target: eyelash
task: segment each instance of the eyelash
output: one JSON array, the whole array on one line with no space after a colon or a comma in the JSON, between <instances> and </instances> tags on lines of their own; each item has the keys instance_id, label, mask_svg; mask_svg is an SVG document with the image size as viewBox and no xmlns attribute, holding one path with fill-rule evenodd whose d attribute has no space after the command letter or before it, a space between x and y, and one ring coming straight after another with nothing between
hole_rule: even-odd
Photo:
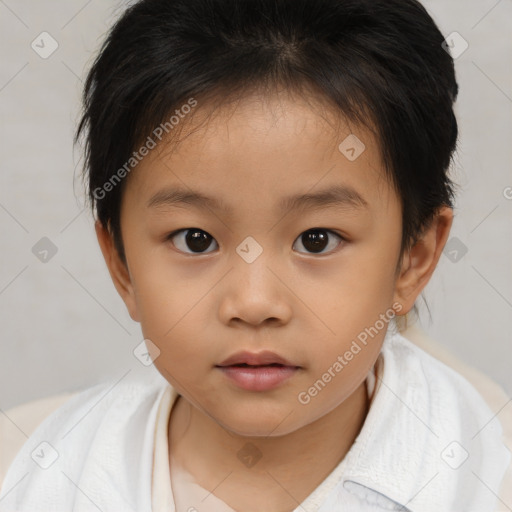
<instances>
[{"instance_id":1,"label":"eyelash","mask_svg":"<svg viewBox=\"0 0 512 512\"><path fill-rule=\"evenodd\" d=\"M313 252L307 252L307 254L315 255L316 254L329 254L335 251L343 242L347 242L346 238L332 230L324 228L310 228L299 235L296 240L300 240L303 235L310 232L323 232L328 233L334 235L339 238L341 242L338 245L335 249L327 252L328 253L321 252L317 253ZM169 234L165 237L165 241L170 241L176 247L172 240L176 235L189 231L205 233L211 237L211 240L215 241L215 239L207 232L199 228L181 228L183 229L176 230ZM177 249L182 253L190 255L197 255L208 254L214 251L196 252L188 252Z\"/></svg>"}]
</instances>

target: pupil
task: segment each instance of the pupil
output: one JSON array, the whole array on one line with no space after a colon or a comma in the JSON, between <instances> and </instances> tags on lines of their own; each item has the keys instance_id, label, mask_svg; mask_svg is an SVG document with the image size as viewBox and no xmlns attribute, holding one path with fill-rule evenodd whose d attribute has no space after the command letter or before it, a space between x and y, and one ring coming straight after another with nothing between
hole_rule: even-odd
<instances>
[{"instance_id":1,"label":"pupil","mask_svg":"<svg viewBox=\"0 0 512 512\"><path fill-rule=\"evenodd\" d=\"M186 242L188 247L192 250L198 249L197 252L201 252L207 249L211 242L211 236L203 231L199 230L188 230L186 237Z\"/></svg>"},{"instance_id":2,"label":"pupil","mask_svg":"<svg viewBox=\"0 0 512 512\"><path fill-rule=\"evenodd\" d=\"M327 245L327 238L325 231L317 230L310 230L302 235L302 241L305 248L311 252L321 252ZM187 246L192 250L198 252L202 252L209 248L212 237L202 230L188 230L186 237Z\"/></svg>"},{"instance_id":3,"label":"pupil","mask_svg":"<svg viewBox=\"0 0 512 512\"><path fill-rule=\"evenodd\" d=\"M302 241L305 248L312 252L320 252L326 247L327 243L327 237L325 231L316 230L306 232L302 236Z\"/></svg>"}]
</instances>

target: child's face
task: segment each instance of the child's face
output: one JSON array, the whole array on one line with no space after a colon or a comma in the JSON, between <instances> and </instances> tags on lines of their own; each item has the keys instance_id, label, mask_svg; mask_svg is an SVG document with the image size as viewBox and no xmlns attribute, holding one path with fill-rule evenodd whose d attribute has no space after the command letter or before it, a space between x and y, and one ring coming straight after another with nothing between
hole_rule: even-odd
<instances>
[{"instance_id":1,"label":"child's face","mask_svg":"<svg viewBox=\"0 0 512 512\"><path fill-rule=\"evenodd\" d=\"M284 98L272 100L271 108L257 99L243 101L235 111L222 111L182 141L174 153L152 151L129 176L122 202L121 225L129 272L122 295L133 318L141 323L143 334L162 351L154 364L184 398L229 430L246 435L278 435L291 432L323 416L345 400L363 381L378 356L395 300L395 272L398 263L402 224L400 201L386 179L375 141L366 130L353 130L367 148L352 162L337 147L352 132L344 125L339 132L333 120L328 123L311 106ZM218 367L226 358L242 350L250 352L273 351L299 368L277 386L261 390L243 388ZM322 207L308 201L299 210L282 201L292 196L332 191L337 187L353 188L366 202L366 206L343 202ZM213 205L165 202L165 195L178 186L188 192L197 192L223 203L229 210L215 209ZM377 326L378 334L367 337L366 346L358 340L359 352L352 343L364 330ZM302 233L318 227L311 242ZM200 231L182 232L167 240L170 233L193 228ZM320 378L319 391L309 391ZM347 350L354 355L348 361Z\"/></svg>"}]
</instances>

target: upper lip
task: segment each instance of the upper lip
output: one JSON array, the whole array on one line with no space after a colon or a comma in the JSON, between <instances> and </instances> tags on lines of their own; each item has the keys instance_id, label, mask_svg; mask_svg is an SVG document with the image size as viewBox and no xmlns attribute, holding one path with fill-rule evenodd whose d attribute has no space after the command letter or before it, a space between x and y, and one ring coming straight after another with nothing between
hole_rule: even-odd
<instances>
[{"instance_id":1,"label":"upper lip","mask_svg":"<svg viewBox=\"0 0 512 512\"><path fill-rule=\"evenodd\" d=\"M245 351L239 351L229 357L216 366L229 366L239 364L246 364L255 366L264 365L269 365L274 363L294 367L296 366L284 358L273 352L269 351L264 351L256 353Z\"/></svg>"}]
</instances>

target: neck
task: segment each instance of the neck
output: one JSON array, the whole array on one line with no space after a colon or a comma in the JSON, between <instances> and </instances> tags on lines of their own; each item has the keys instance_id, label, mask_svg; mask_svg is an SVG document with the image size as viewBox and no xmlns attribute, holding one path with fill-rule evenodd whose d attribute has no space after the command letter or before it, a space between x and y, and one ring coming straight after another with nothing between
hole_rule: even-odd
<instances>
[{"instance_id":1,"label":"neck","mask_svg":"<svg viewBox=\"0 0 512 512\"><path fill-rule=\"evenodd\" d=\"M292 510L312 492L339 463L345 456L359 433L368 412L369 402L365 381L346 400L330 412L317 420L293 432L282 436L252 437L241 436L229 431L180 396L174 406L169 425L169 443L170 457L175 465L179 466L192 475L197 483L210 491L215 489L214 494L234 508L250 511L255 510L263 503L267 503L267 510ZM220 488L219 484L228 473L229 477Z\"/></svg>"}]
</instances>

